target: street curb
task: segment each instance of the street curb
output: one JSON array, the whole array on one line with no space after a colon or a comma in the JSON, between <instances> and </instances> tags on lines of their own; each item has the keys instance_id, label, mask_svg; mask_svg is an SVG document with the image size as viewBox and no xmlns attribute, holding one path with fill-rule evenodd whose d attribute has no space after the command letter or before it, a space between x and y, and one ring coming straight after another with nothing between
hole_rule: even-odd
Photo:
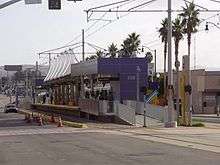
<instances>
[{"instance_id":1,"label":"street curb","mask_svg":"<svg viewBox=\"0 0 220 165\"><path fill-rule=\"evenodd\" d=\"M87 128L89 127L85 124L73 122L67 121L63 121L63 125L70 126L68 127L81 128Z\"/></svg>"},{"instance_id":2,"label":"street curb","mask_svg":"<svg viewBox=\"0 0 220 165\"><path fill-rule=\"evenodd\" d=\"M202 116L198 115L194 115L191 117L202 118L213 118L220 119L220 116Z\"/></svg>"},{"instance_id":3,"label":"street curb","mask_svg":"<svg viewBox=\"0 0 220 165\"><path fill-rule=\"evenodd\" d=\"M63 120L63 122L62 120L63 125L70 127L79 128L88 128L88 126L86 124L74 122L68 121ZM23 111L24 110L19 110L18 113L23 114L27 114L31 115L33 113L31 112ZM46 121L50 121L49 116L44 114L44 117L47 117L43 119L46 119ZM34 114L38 114L35 112L33 112Z\"/></svg>"}]
</instances>

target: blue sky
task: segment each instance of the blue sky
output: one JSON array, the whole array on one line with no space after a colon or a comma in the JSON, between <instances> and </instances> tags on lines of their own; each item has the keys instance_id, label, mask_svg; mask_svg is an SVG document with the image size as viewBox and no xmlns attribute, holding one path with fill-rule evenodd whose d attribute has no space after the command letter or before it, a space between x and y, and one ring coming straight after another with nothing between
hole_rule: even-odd
<instances>
[{"instance_id":1,"label":"blue sky","mask_svg":"<svg viewBox=\"0 0 220 165\"><path fill-rule=\"evenodd\" d=\"M46 50L62 46L72 40L81 33L81 29L87 28L94 23L94 21L86 22L86 14L83 10L92 7L111 2L115 2L119 0L86 0L76 3L63 0L62 5L62 10L56 11L48 10L47 0L42 0L44 4L36 5L25 5L23 1L8 7L0 10L0 18L1 22L0 31L1 35L0 40L1 45L0 54L0 65L11 64L34 64L36 60L44 62L43 58L39 59L37 53ZM142 44L146 45L152 49L157 49L158 55L158 68L162 69L163 59L163 47L158 36L157 30L160 25L161 19L166 17L166 13L132 13L127 16L122 18L123 14L119 13L113 13L111 14L106 14L105 19L117 20L86 39L86 42L92 43L106 49L109 44L113 42L117 44L120 49L120 44L130 32L136 32L141 35ZM192 39L192 56L191 60L193 65L193 57L196 51L196 65L204 67L220 68L218 62L220 59L219 55L220 49L220 30L210 26L210 30L208 33L203 31L199 32L196 36L196 40ZM167 0L158 0L142 9L166 9L167 5ZM196 3L209 9L220 9L220 3L214 3L208 0L198 1L195 0ZM187 53L186 39L180 43L180 57ZM99 21L93 28L86 32L86 36L98 29L107 22ZM183 0L175 0L173 3L173 8L180 9L184 4ZM125 9L131 7L146 1L147 0L137 0L123 8ZM206 18L217 13L201 13L200 18ZM220 20L217 16L209 20L217 24ZM99 18L102 14L93 13L92 18ZM199 28L200 30L204 30L205 24L201 24ZM75 40L71 43L80 42L80 37ZM0 3L7 1L8 0L0 0ZM94 50L87 48L88 51L94 51ZM175 12L172 17L175 17Z\"/></svg>"}]
</instances>

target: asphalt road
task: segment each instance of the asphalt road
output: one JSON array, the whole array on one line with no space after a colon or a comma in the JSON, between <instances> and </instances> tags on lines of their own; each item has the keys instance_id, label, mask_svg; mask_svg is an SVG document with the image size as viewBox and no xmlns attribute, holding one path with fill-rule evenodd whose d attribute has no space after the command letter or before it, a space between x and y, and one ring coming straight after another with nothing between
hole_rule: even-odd
<instances>
[{"instance_id":1,"label":"asphalt road","mask_svg":"<svg viewBox=\"0 0 220 165\"><path fill-rule=\"evenodd\" d=\"M111 134L106 130L84 129L70 128L66 127L58 128L54 125L49 125L41 127L34 124L28 124L24 122L22 115L16 114L5 114L0 112L0 165L78 165L146 165L167 165L171 164L180 165L219 165L220 158L220 154L187 148L139 139L120 134Z\"/></svg>"},{"instance_id":2,"label":"asphalt road","mask_svg":"<svg viewBox=\"0 0 220 165\"><path fill-rule=\"evenodd\" d=\"M110 164L115 165L129 165L127 164L138 165L170 164L189 165L191 164L196 165L218 165L220 160L220 154L198 150L180 147L133 138L123 135L117 135L109 134L106 132L100 132L93 130L86 132L81 131L81 129L71 128L58 128L55 126L47 126L41 127L34 125L25 123L22 119L24 117L17 114L9 114L5 116L7 114L0 113L0 165L40 165L38 164L46 165L88 165L86 164L95 165L106 165ZM2 121L6 124L2 126ZM19 120L20 125L16 125ZM8 123L10 127L6 127Z\"/></svg>"}]
</instances>

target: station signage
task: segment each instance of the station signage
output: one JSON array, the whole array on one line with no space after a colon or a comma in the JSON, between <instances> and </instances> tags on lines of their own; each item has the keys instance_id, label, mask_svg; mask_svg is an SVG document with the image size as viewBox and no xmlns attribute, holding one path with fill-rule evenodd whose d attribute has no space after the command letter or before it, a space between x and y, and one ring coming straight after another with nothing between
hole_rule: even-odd
<instances>
[{"instance_id":1,"label":"station signage","mask_svg":"<svg viewBox=\"0 0 220 165\"><path fill-rule=\"evenodd\" d=\"M98 80L101 81L106 81L104 82L109 81L119 81L119 77L99 77Z\"/></svg>"},{"instance_id":2,"label":"station signage","mask_svg":"<svg viewBox=\"0 0 220 165\"><path fill-rule=\"evenodd\" d=\"M22 65L4 65L4 70L9 71L21 71L22 69Z\"/></svg>"},{"instance_id":3,"label":"station signage","mask_svg":"<svg viewBox=\"0 0 220 165\"><path fill-rule=\"evenodd\" d=\"M25 0L25 4L29 5L30 4L41 4L42 2L42 0Z\"/></svg>"}]
</instances>

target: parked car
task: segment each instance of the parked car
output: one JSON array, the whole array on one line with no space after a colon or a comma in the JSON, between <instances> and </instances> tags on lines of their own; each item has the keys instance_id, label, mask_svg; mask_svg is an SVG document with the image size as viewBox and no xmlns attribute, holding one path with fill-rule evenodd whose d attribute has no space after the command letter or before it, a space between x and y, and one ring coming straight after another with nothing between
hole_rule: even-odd
<instances>
[{"instance_id":1,"label":"parked car","mask_svg":"<svg viewBox=\"0 0 220 165\"><path fill-rule=\"evenodd\" d=\"M5 108L4 112L7 113L13 112L17 113L18 111L18 109L15 104L7 104L5 107Z\"/></svg>"}]
</instances>

